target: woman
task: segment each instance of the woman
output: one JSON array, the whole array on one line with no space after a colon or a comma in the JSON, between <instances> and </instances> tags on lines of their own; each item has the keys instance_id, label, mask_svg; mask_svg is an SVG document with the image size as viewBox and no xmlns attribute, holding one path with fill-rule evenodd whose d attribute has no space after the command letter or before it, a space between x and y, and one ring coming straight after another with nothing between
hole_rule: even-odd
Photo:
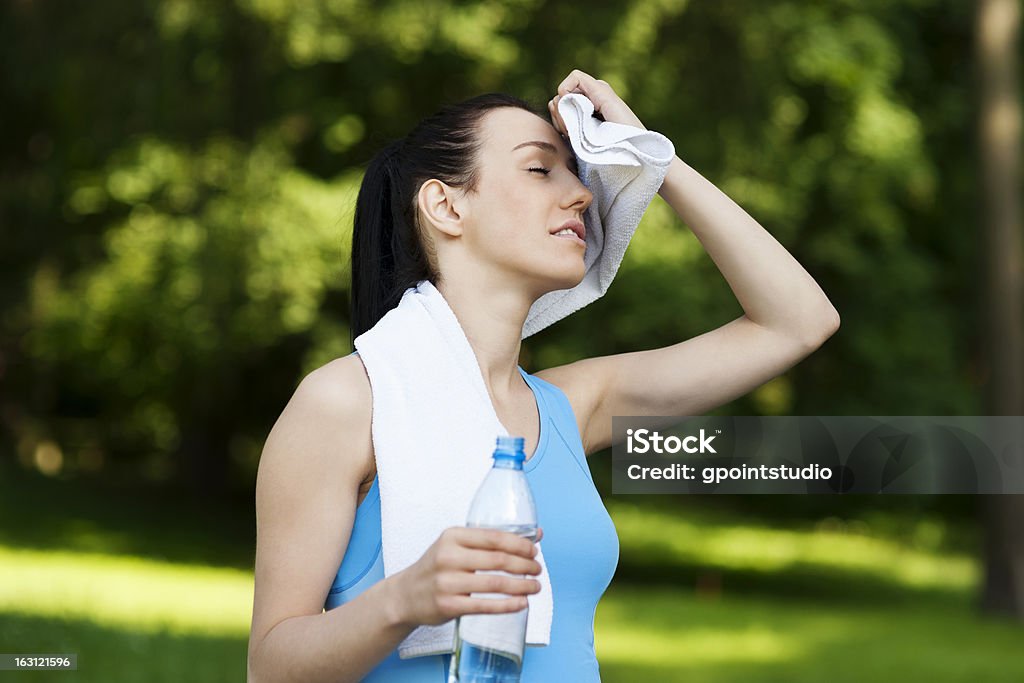
<instances>
[{"instance_id":1,"label":"woman","mask_svg":"<svg viewBox=\"0 0 1024 683\"><path fill-rule=\"evenodd\" d=\"M771 235L719 190L678 158L674 159L659 192L697 236L727 280L746 313L716 330L665 348L586 359L529 375L518 366L522 326L532 303L544 293L574 286L584 278L584 246L571 236L554 234L568 222L581 220L593 197L579 179L556 104L569 91L586 95L604 120L644 127L608 84L574 69L548 104L551 123L514 97L488 94L442 110L376 156L368 168L358 199L353 244L353 338L371 327L420 279L430 279L454 311L474 351L499 420L514 434L525 437L528 473L547 538L544 546L555 606L550 645L525 651L523 682L600 680L593 648L593 610L613 575L619 552L615 530L593 486L584 457L612 445L612 415L695 415L704 413L755 388L807 356L839 327L838 315L816 283ZM324 365L304 378L269 435L259 467L254 609L248 661L250 681L442 681L449 655L399 660L395 648L418 625L443 623L465 613L518 611L539 587L537 580L473 573L494 568L521 575L539 574L532 543L507 532L462 528L447 529L416 563L384 580L379 557L379 502L370 430L371 388L357 353ZM469 593L492 591L511 596L502 600L471 598Z\"/></svg>"}]
</instances>

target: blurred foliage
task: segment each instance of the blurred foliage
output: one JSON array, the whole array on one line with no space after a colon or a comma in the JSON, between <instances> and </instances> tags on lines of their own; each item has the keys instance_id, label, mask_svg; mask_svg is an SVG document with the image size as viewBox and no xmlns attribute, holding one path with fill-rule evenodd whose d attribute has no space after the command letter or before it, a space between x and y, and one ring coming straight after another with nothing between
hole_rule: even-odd
<instances>
[{"instance_id":1,"label":"blurred foliage","mask_svg":"<svg viewBox=\"0 0 1024 683\"><path fill-rule=\"evenodd\" d=\"M636 0L615 4L429 0L149 0L133 3L98 0L85 7L18 1L0 6L2 156L0 282L0 455L55 475L124 473L159 482L177 478L210 491L251 486L261 443L301 376L348 351L348 256L354 199L365 163L380 146L447 102L498 89L544 103L572 67L608 80L648 127L670 136L680 157L724 190L775 235L817 279L842 315L843 329L809 360L721 410L738 414L978 414L985 367L977 352L974 164L971 135L970 4L954 0L715 2ZM669 345L724 323L742 312L711 259L665 203L655 198L608 296L524 343L523 365L531 371L584 357Z\"/></svg>"}]
</instances>

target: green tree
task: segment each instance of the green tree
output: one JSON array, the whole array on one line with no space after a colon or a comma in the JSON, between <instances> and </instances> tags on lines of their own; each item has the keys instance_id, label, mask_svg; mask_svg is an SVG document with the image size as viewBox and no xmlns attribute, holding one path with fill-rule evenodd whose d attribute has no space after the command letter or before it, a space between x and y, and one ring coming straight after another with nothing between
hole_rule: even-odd
<instances>
[{"instance_id":1,"label":"green tree","mask_svg":"<svg viewBox=\"0 0 1024 683\"><path fill-rule=\"evenodd\" d=\"M723 410L736 413L977 414L981 401L975 296L977 246L972 231L975 161L970 153L970 6L953 0L710 2L635 0L618 5L505 1L159 0L130 4L102 0L75 9L43 3L9 3L0 7L4 181L0 186L4 248L0 252L0 423L27 462L43 439L59 444L71 471L97 452L152 477L179 475L197 487L221 488L236 473L250 478L264 436L300 377L314 366L347 352L348 225L361 171L375 150L445 102L500 89L545 103L563 76L576 66L610 82L649 127L670 136L680 156L731 195L785 244L821 283L843 317L843 330L812 358ZM526 342L524 364L534 369L583 357L671 344L734 318L740 310L714 265L661 200L654 200L608 296Z\"/></svg>"}]
</instances>

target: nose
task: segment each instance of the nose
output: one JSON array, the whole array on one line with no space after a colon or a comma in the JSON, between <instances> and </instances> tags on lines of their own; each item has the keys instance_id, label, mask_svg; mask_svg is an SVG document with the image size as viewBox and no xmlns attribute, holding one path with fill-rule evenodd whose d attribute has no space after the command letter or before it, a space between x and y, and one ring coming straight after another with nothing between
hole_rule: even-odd
<instances>
[{"instance_id":1,"label":"nose","mask_svg":"<svg viewBox=\"0 0 1024 683\"><path fill-rule=\"evenodd\" d=\"M569 203L568 207L576 210L580 216L588 209L593 200L593 193L580 181L578 177L573 176L573 187L567 196Z\"/></svg>"}]
</instances>

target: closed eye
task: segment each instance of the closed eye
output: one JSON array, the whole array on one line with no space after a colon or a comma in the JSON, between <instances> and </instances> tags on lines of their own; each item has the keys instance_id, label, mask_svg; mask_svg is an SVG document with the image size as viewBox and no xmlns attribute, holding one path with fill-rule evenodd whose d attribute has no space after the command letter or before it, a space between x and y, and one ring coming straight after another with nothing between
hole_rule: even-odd
<instances>
[{"instance_id":1,"label":"closed eye","mask_svg":"<svg viewBox=\"0 0 1024 683\"><path fill-rule=\"evenodd\" d=\"M550 173L550 169L545 168L541 167L533 167L528 169L528 171L533 172L540 172L544 174L544 175L548 175Z\"/></svg>"}]
</instances>

